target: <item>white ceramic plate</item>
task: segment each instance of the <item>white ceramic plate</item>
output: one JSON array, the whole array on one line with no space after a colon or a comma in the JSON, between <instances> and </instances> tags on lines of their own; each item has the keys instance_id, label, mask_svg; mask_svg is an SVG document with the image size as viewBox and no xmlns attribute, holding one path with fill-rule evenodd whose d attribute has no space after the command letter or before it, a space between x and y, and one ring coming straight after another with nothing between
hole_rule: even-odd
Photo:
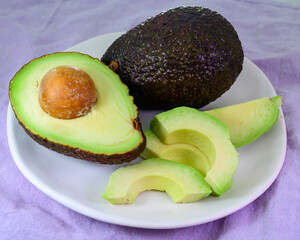
<instances>
[{"instance_id":1,"label":"white ceramic plate","mask_svg":"<svg viewBox=\"0 0 300 240\"><path fill-rule=\"evenodd\" d=\"M232 188L220 197L208 197L195 203L185 204L174 204L166 193L150 191L142 193L132 205L113 206L101 197L109 179L110 174L121 166L108 166L75 159L49 150L37 144L26 134L18 123L10 106L8 106L7 127L8 140L12 155L18 167L27 179L43 192L62 204L80 213L105 222L136 227L161 229L185 227L205 223L228 215L240 209L250 203L262 194L273 182L277 176L284 162L286 147L286 132L284 119L281 111L278 121L270 131L254 142L238 149L239 155L239 163ZM249 60L245 59L243 71L231 89L220 98L206 107L208 109L242 102L263 97L271 97L276 95L272 85L262 71ZM100 58L108 47L122 33L112 33L87 40L67 50L81 52ZM140 111L140 116L144 130L148 128L150 121L157 112L149 111Z\"/></svg>"}]
</instances>

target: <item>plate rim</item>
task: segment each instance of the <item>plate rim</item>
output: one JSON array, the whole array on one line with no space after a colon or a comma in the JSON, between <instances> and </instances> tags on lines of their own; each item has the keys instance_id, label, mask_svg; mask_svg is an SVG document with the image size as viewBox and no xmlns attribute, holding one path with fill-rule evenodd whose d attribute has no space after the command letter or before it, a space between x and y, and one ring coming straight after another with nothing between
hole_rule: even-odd
<instances>
[{"instance_id":1,"label":"plate rim","mask_svg":"<svg viewBox=\"0 0 300 240\"><path fill-rule=\"evenodd\" d=\"M51 188L45 183L41 181L26 168L26 167L14 146L13 136L11 134L14 122L15 115L9 101L7 111L7 136L9 148L13 159L21 173L23 174L28 181L45 194L64 206L73 210L83 215L90 217L94 219L113 224L124 226L151 229L170 229L187 227L207 223L222 218L238 211L253 202L259 197L273 184L280 172L284 163L286 154L287 140L286 124L283 112L281 107L279 108L279 112L283 125L284 132L283 138L284 142L283 146L276 170L273 172L272 177L269 177L268 181L264 181L264 185L259 185L259 190L256 190L255 193L233 208L232 207L217 216L212 216L204 220L198 221L194 218L189 221L174 223L156 224L152 222L143 222L135 219L125 218L122 216L115 217L114 215L106 214L100 211L96 211L87 206L82 205L80 202L72 200L71 198ZM244 57L244 62L246 61L254 67L264 77L272 91L273 91L276 96L277 94L271 82L262 70L248 58ZM65 50L66 51L71 48L75 48L79 45L92 41L105 36L122 34L124 31L120 32L114 32L96 36L81 42Z\"/></svg>"}]
</instances>

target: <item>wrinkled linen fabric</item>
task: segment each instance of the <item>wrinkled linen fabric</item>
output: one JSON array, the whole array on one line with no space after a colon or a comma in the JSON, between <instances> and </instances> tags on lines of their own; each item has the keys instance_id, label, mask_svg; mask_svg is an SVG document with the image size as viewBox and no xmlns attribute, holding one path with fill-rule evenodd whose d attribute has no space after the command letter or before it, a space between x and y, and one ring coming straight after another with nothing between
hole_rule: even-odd
<instances>
[{"instance_id":1,"label":"wrinkled linen fabric","mask_svg":"<svg viewBox=\"0 0 300 240\"><path fill-rule=\"evenodd\" d=\"M53 239L167 239L231 239L255 239L272 240L276 239L293 240L300 239L300 186L299 182L300 168L299 124L300 120L300 5L291 5L272 1L250 0L207 1L151 0L141 1L137 0L83 1L60 0L46 1L29 0L25 1L0 1L0 126L0 240L12 239L16 240ZM22 66L34 58L46 54L63 50L92 37L108 33L128 30L149 17L169 8L180 5L196 5L208 7L219 12L231 22L239 34L246 57L253 61L269 78L278 94L283 96L283 110L285 117L288 138L285 162L278 177L268 190L253 202L240 210L226 217L205 224L178 229L160 230L142 229L115 225L92 219L71 210L52 199L33 186L21 173L12 159L7 141L6 122L7 107L9 102L8 95L9 81Z\"/></svg>"}]
</instances>

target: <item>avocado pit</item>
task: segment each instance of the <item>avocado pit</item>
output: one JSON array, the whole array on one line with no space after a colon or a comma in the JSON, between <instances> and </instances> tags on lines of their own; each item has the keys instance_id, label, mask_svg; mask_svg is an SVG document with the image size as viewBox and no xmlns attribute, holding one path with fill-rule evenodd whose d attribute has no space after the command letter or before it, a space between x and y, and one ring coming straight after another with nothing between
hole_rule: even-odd
<instances>
[{"instance_id":1,"label":"avocado pit","mask_svg":"<svg viewBox=\"0 0 300 240\"><path fill-rule=\"evenodd\" d=\"M93 81L89 75L84 71L74 66L62 65L63 66L58 66L52 69L45 74L39 85L38 92L38 98L40 105L44 111L53 117L61 119L74 119L86 115L97 102L97 92Z\"/></svg>"}]
</instances>

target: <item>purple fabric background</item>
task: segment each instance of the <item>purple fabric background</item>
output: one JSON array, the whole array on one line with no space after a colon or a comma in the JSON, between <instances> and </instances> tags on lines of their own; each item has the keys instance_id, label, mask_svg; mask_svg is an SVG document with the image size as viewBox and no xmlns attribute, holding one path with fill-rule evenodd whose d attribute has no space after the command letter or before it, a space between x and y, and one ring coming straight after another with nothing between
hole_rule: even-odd
<instances>
[{"instance_id":1,"label":"purple fabric background","mask_svg":"<svg viewBox=\"0 0 300 240\"><path fill-rule=\"evenodd\" d=\"M217 11L226 17L235 27L243 44L245 55L260 67L270 79L278 94L283 96L284 102L283 109L287 125L288 139L287 153L284 165L277 179L269 189L255 201L239 211L227 217L202 225L174 230L150 230L125 227L101 222L79 214L63 206L41 192L28 181L17 168L11 156L6 137L6 116L8 101L8 87L10 79L22 66L33 58L52 52L61 51L89 38L106 33L128 30L147 18L174 6L183 5L183 1L176 0L160 1L156 0L92 1L65 1L61 0L49 1L27 0L29 1L0 1L0 147L1 151L0 162L0 239L140 239L273 239L300 239L300 163L299 129L300 115L299 105L300 96L300 5L290 5L269 1L250 0L246 1L231 0L227 1L185 1L184 5L202 5Z\"/></svg>"}]
</instances>

